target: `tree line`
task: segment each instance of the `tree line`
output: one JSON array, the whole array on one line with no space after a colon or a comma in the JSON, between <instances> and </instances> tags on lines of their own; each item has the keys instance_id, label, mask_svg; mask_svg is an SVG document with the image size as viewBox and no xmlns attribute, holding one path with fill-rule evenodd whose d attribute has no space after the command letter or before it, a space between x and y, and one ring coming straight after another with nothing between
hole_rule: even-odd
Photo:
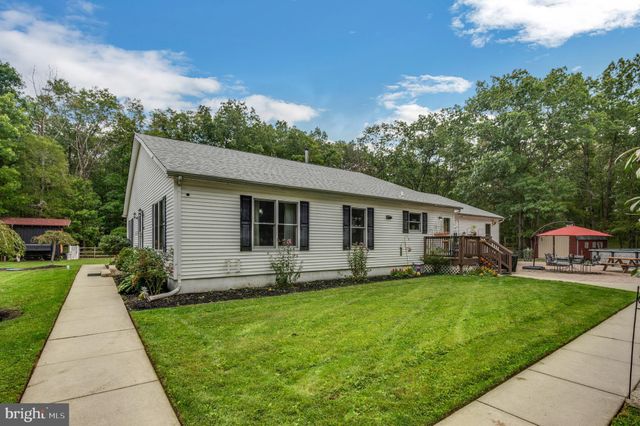
<instances>
[{"instance_id":1,"label":"tree line","mask_svg":"<svg viewBox=\"0 0 640 426\"><path fill-rule=\"evenodd\" d=\"M231 100L223 103L216 112L205 106L187 111L169 109L149 111L136 99L120 99L105 88L75 88L62 78L52 78L34 95L26 95L22 78L10 64L0 62L0 216L68 217L73 221L69 232L83 245L95 245L101 236L116 230L120 233L124 222L121 217L133 136L136 132L303 161L305 147L309 149L312 163L366 173L413 189L447 196L505 216L501 239L516 250L528 246L532 232L547 222L563 220L613 233L622 245L639 246L640 228L637 217L631 213L626 202L640 192L640 181L616 159L623 153L640 144L640 54L632 58L613 61L595 78L557 67L541 78L521 69L477 83L475 93L463 104L424 115L411 123L397 121L370 125L353 141L331 141L323 130L303 131L282 121L268 124L242 102Z\"/></svg>"}]
</instances>

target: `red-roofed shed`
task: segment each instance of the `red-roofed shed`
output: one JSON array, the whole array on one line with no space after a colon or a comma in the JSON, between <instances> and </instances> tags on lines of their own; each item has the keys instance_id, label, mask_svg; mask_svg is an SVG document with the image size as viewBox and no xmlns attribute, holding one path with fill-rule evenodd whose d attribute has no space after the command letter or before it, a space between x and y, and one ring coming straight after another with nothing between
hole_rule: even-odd
<instances>
[{"instance_id":1,"label":"red-roofed shed","mask_svg":"<svg viewBox=\"0 0 640 426\"><path fill-rule=\"evenodd\" d=\"M574 225L570 225L564 227L544 232L537 235L538 240L536 246L537 250L536 257L542 256L548 253L557 256L567 256L572 255L585 256L585 258L590 259L590 249L600 249L607 248L608 240L611 235L606 233Z\"/></svg>"}]
</instances>

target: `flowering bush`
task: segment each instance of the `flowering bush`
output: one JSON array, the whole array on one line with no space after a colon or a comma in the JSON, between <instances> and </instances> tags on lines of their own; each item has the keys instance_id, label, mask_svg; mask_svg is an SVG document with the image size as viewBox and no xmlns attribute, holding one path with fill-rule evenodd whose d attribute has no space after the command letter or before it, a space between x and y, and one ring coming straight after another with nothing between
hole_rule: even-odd
<instances>
[{"instance_id":1,"label":"flowering bush","mask_svg":"<svg viewBox=\"0 0 640 426\"><path fill-rule=\"evenodd\" d=\"M396 268L392 269L390 274L392 277L399 278L409 278L419 276L421 275L420 272L416 271L413 267L409 266L401 268Z\"/></svg>"},{"instance_id":2,"label":"flowering bush","mask_svg":"<svg viewBox=\"0 0 640 426\"><path fill-rule=\"evenodd\" d=\"M300 263L298 260L298 255L295 251L295 246L291 240L285 240L280 245L276 254L270 257L270 261L271 267L275 273L275 277L276 285L282 287L290 287L297 281L300 275L301 267Z\"/></svg>"},{"instance_id":3,"label":"flowering bush","mask_svg":"<svg viewBox=\"0 0 640 426\"><path fill-rule=\"evenodd\" d=\"M359 282L365 281L367 277L369 269L367 268L368 254L368 249L362 244L357 244L352 247L348 254L348 261L349 267L351 271L351 277L354 281Z\"/></svg>"},{"instance_id":4,"label":"flowering bush","mask_svg":"<svg viewBox=\"0 0 640 426\"><path fill-rule=\"evenodd\" d=\"M467 273L467 275L482 276L488 276L497 277L498 273L492 268L483 265L478 268Z\"/></svg>"}]
</instances>

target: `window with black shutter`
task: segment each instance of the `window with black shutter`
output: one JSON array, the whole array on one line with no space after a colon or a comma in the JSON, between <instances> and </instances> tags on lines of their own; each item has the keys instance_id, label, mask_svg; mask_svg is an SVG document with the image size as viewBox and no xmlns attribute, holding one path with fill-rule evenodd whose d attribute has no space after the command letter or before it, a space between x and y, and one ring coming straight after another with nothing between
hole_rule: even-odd
<instances>
[{"instance_id":1,"label":"window with black shutter","mask_svg":"<svg viewBox=\"0 0 640 426\"><path fill-rule=\"evenodd\" d=\"M402 232L405 233L409 233L409 212L407 211L403 211L402 214L403 222L402 227L403 225Z\"/></svg>"}]
</instances>

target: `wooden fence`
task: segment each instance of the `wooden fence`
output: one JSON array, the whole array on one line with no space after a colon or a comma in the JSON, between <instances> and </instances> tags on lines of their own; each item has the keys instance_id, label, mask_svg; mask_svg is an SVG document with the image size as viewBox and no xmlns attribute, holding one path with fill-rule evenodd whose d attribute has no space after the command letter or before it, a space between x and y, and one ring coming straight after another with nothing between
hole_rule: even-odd
<instances>
[{"instance_id":1,"label":"wooden fence","mask_svg":"<svg viewBox=\"0 0 640 426\"><path fill-rule=\"evenodd\" d=\"M80 253L79 251L80 257L81 258L107 258L111 257L110 255L106 254L101 250L97 247L80 247Z\"/></svg>"}]
</instances>

